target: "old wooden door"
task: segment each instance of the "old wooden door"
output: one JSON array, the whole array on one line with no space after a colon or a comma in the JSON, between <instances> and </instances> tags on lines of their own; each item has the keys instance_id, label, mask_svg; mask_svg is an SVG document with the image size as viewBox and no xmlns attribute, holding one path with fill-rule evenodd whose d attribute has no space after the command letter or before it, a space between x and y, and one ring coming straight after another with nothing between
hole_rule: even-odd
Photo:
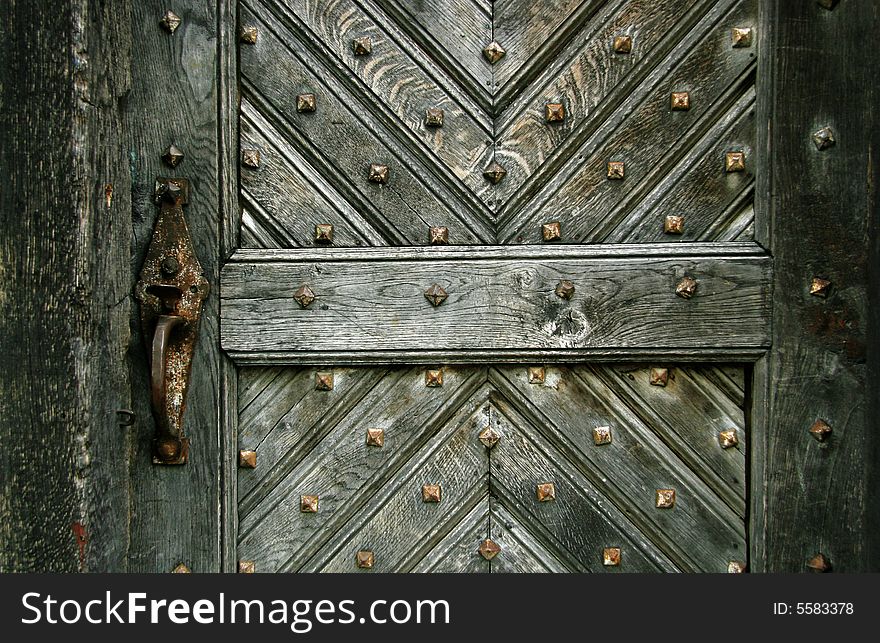
<instances>
[{"instance_id":1,"label":"old wooden door","mask_svg":"<svg viewBox=\"0 0 880 643\"><path fill-rule=\"evenodd\" d=\"M433 2L242 0L239 7L239 244L221 276L221 346L237 363L237 396L231 399L239 451L237 555L246 571L742 571L748 565L746 467L749 432L744 412L748 367L769 345L770 261L754 240L755 120L758 15L756 0L579 2L455 0Z\"/></svg>"}]
</instances>

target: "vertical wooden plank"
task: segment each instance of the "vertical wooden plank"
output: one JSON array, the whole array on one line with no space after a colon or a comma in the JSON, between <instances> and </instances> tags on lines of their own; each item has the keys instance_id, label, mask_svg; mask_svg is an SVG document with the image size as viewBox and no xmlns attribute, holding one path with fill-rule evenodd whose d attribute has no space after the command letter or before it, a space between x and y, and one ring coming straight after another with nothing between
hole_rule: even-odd
<instances>
[{"instance_id":1,"label":"vertical wooden plank","mask_svg":"<svg viewBox=\"0 0 880 643\"><path fill-rule=\"evenodd\" d=\"M131 455L132 521L130 571L167 572L182 562L195 572L221 571L221 520L220 367L218 341L219 300L218 289L221 207L219 191L218 111L218 5L189 0L145 0L132 5L132 91L128 101L134 233L132 275L138 274L157 214L152 198L155 176L179 176L191 180L190 202L185 212L192 240L212 290L203 307L183 429L191 441L189 464L182 466L157 466L150 463L150 452L154 429L149 403L148 367L136 310L132 322L135 329L129 349L133 402L139 417L147 418L138 427L137 438ZM164 149L173 142L186 154L181 164L172 170L159 159ZM168 8L183 20L173 34L162 29L158 22Z\"/></svg>"},{"instance_id":2,"label":"vertical wooden plank","mask_svg":"<svg viewBox=\"0 0 880 643\"><path fill-rule=\"evenodd\" d=\"M868 290L869 234L876 231L871 140L874 135L873 88L878 55L870 45L878 36L878 9L874 3L842 1L831 11L815 2L796 3L773 1L763 26L772 25L772 105L761 127L770 129L765 148L770 151L769 236L759 227L759 238L768 242L775 259L775 288L773 312L774 345L766 363L758 364L754 410L756 433L764 435L764 465L755 469L752 483L759 500L754 508L753 539L764 540L753 549L752 569L777 572L806 571L806 560L821 552L838 572L866 571L877 567L871 556L879 532L869 530L878 492L868 484L875 477L876 430L867 409L876 397L876 381L868 383L868 351L870 307L877 307L877 292ZM819 151L812 139L813 133L826 126L832 128L837 145ZM820 443L808 433L815 420L824 420L834 429L830 439ZM810 294L810 283L817 276L833 282L826 298ZM753 451L761 459L761 448Z\"/></svg>"}]
</instances>

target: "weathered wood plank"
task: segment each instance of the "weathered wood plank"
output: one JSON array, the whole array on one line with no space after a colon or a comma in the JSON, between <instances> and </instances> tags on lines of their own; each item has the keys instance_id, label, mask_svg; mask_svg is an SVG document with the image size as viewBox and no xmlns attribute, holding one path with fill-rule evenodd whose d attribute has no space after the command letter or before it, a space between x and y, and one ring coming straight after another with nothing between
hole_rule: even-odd
<instances>
[{"instance_id":1,"label":"weathered wood plank","mask_svg":"<svg viewBox=\"0 0 880 643\"><path fill-rule=\"evenodd\" d=\"M555 556L549 551L509 512L495 499L491 499L491 539L501 547L501 551L490 563L491 573L565 573L576 569L570 569L557 560Z\"/></svg>"},{"instance_id":2,"label":"weathered wood plank","mask_svg":"<svg viewBox=\"0 0 880 643\"><path fill-rule=\"evenodd\" d=\"M480 542L484 540L489 532L490 519L488 496L476 504L469 514L451 531L428 552L411 571L415 573L490 573L492 564L477 554Z\"/></svg>"},{"instance_id":3,"label":"weathered wood plank","mask_svg":"<svg viewBox=\"0 0 880 643\"><path fill-rule=\"evenodd\" d=\"M512 255L506 260L333 262L301 261L282 263L228 263L223 272L223 347L235 357L250 353L317 353L328 351L355 353L372 350L481 351L554 350L586 348L693 350L715 351L721 348L763 348L768 344L769 260L760 257L719 259L698 257L636 259L518 260ZM686 300L675 295L676 284L687 274L699 282L694 298ZM446 290L449 298L436 308L424 297L424 291L436 282ZM318 299L303 310L292 297L301 285L308 284ZM571 301L558 297L553 291L564 278L577 285ZM737 324L731 324L731 311L736 311Z\"/></svg>"}]
</instances>

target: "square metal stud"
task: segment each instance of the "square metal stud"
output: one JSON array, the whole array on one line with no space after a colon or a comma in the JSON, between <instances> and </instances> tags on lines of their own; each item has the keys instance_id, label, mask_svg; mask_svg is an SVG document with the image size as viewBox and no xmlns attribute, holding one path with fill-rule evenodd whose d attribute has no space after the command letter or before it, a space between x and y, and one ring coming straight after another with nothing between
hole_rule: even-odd
<instances>
[{"instance_id":1,"label":"square metal stud","mask_svg":"<svg viewBox=\"0 0 880 643\"><path fill-rule=\"evenodd\" d=\"M693 277L685 276L676 286L676 295L684 299L691 299L695 294L697 287L697 282Z\"/></svg>"},{"instance_id":2,"label":"square metal stud","mask_svg":"<svg viewBox=\"0 0 880 643\"><path fill-rule=\"evenodd\" d=\"M255 451L251 450L240 450L238 462L240 468L256 469L257 455Z\"/></svg>"},{"instance_id":3,"label":"square metal stud","mask_svg":"<svg viewBox=\"0 0 880 643\"><path fill-rule=\"evenodd\" d=\"M625 167L624 162L618 161L612 161L607 163L607 178L613 180L622 180L625 175Z\"/></svg>"},{"instance_id":4,"label":"square metal stud","mask_svg":"<svg viewBox=\"0 0 880 643\"><path fill-rule=\"evenodd\" d=\"M832 565L825 555L820 552L808 560L806 564L807 568L816 573L826 573L831 571Z\"/></svg>"},{"instance_id":5,"label":"square metal stud","mask_svg":"<svg viewBox=\"0 0 880 643\"><path fill-rule=\"evenodd\" d=\"M447 245L449 239L447 227L438 227L429 227L429 240L431 245Z\"/></svg>"},{"instance_id":6,"label":"square metal stud","mask_svg":"<svg viewBox=\"0 0 880 643\"><path fill-rule=\"evenodd\" d=\"M542 384L545 382L545 378L546 372L545 367L541 366L537 366L533 367L528 367L528 382L531 384Z\"/></svg>"},{"instance_id":7,"label":"square metal stud","mask_svg":"<svg viewBox=\"0 0 880 643\"><path fill-rule=\"evenodd\" d=\"M427 484L422 487L422 500L426 503L439 503L441 500L441 486L438 484Z\"/></svg>"},{"instance_id":8,"label":"square metal stud","mask_svg":"<svg viewBox=\"0 0 880 643\"><path fill-rule=\"evenodd\" d=\"M547 103L545 107L545 119L547 123L554 123L563 122L565 117L565 109L563 103Z\"/></svg>"},{"instance_id":9,"label":"square metal stud","mask_svg":"<svg viewBox=\"0 0 880 643\"><path fill-rule=\"evenodd\" d=\"M729 561L727 568L727 573L732 574L744 573L746 570L746 566L744 562L738 561Z\"/></svg>"},{"instance_id":10,"label":"square metal stud","mask_svg":"<svg viewBox=\"0 0 880 643\"><path fill-rule=\"evenodd\" d=\"M743 152L728 152L725 156L725 168L726 172L731 173L741 172L745 171L745 156Z\"/></svg>"},{"instance_id":11,"label":"square metal stud","mask_svg":"<svg viewBox=\"0 0 880 643\"><path fill-rule=\"evenodd\" d=\"M484 48L483 53L484 56L489 63L493 65L504 57L506 53L505 49L496 41L493 41Z\"/></svg>"},{"instance_id":12,"label":"square metal stud","mask_svg":"<svg viewBox=\"0 0 880 643\"><path fill-rule=\"evenodd\" d=\"M296 109L298 113L307 113L316 111L316 99L315 94L311 93L297 95L296 102Z\"/></svg>"},{"instance_id":13,"label":"square metal stud","mask_svg":"<svg viewBox=\"0 0 880 643\"><path fill-rule=\"evenodd\" d=\"M159 22L163 29L170 34L173 34L180 25L182 21L180 17L170 10L166 10Z\"/></svg>"},{"instance_id":14,"label":"square metal stud","mask_svg":"<svg viewBox=\"0 0 880 643\"><path fill-rule=\"evenodd\" d=\"M425 125L428 127L438 128L443 126L444 116L444 110L440 108L429 108L426 110Z\"/></svg>"},{"instance_id":15,"label":"square metal stud","mask_svg":"<svg viewBox=\"0 0 880 643\"><path fill-rule=\"evenodd\" d=\"M367 36L354 38L352 45L354 54L357 56L368 56L372 51L372 42L371 37Z\"/></svg>"},{"instance_id":16,"label":"square metal stud","mask_svg":"<svg viewBox=\"0 0 880 643\"><path fill-rule=\"evenodd\" d=\"M374 566L375 557L373 552L368 550L359 550L356 555L355 562L357 568L370 569Z\"/></svg>"},{"instance_id":17,"label":"square metal stud","mask_svg":"<svg viewBox=\"0 0 880 643\"><path fill-rule=\"evenodd\" d=\"M256 169L260 167L261 156L259 150L251 149L242 150L241 159L242 164L247 167L252 169Z\"/></svg>"},{"instance_id":18,"label":"square metal stud","mask_svg":"<svg viewBox=\"0 0 880 643\"><path fill-rule=\"evenodd\" d=\"M836 142L833 132L830 127L823 127L823 128L813 133L812 139L818 151L823 151L835 146Z\"/></svg>"},{"instance_id":19,"label":"square metal stud","mask_svg":"<svg viewBox=\"0 0 880 643\"><path fill-rule=\"evenodd\" d=\"M326 391L331 391L334 387L334 374L331 372L316 372L315 377L315 390Z\"/></svg>"},{"instance_id":20,"label":"square metal stud","mask_svg":"<svg viewBox=\"0 0 880 643\"><path fill-rule=\"evenodd\" d=\"M505 177L507 172L505 168L498 163L493 161L483 172L484 177L492 184L497 184Z\"/></svg>"},{"instance_id":21,"label":"square metal stud","mask_svg":"<svg viewBox=\"0 0 880 643\"><path fill-rule=\"evenodd\" d=\"M315 294L308 285L303 285L296 290L293 296L294 300L304 309L308 307L316 298Z\"/></svg>"},{"instance_id":22,"label":"square metal stud","mask_svg":"<svg viewBox=\"0 0 880 643\"><path fill-rule=\"evenodd\" d=\"M823 298L827 298L832 284L831 280L817 277L812 278L809 291L811 295Z\"/></svg>"},{"instance_id":23,"label":"square metal stud","mask_svg":"<svg viewBox=\"0 0 880 643\"><path fill-rule=\"evenodd\" d=\"M255 574L255 561L249 560L241 560L238 564L238 573L243 574Z\"/></svg>"},{"instance_id":24,"label":"square metal stud","mask_svg":"<svg viewBox=\"0 0 880 643\"><path fill-rule=\"evenodd\" d=\"M492 449L501 438L500 433L490 425L485 427L478 435L478 438L483 445L488 449Z\"/></svg>"},{"instance_id":25,"label":"square metal stud","mask_svg":"<svg viewBox=\"0 0 880 643\"><path fill-rule=\"evenodd\" d=\"M676 215L666 215L664 222L664 233L669 234L675 234L679 235L683 233L684 223L684 217Z\"/></svg>"},{"instance_id":26,"label":"square metal stud","mask_svg":"<svg viewBox=\"0 0 880 643\"><path fill-rule=\"evenodd\" d=\"M480 543L478 550L479 554L486 560L493 560L501 551L501 547L496 543L490 539L486 539Z\"/></svg>"},{"instance_id":27,"label":"square metal stud","mask_svg":"<svg viewBox=\"0 0 880 643\"><path fill-rule=\"evenodd\" d=\"M620 54L627 54L631 53L633 45L632 37L628 35L619 35L614 38L613 45L614 52Z\"/></svg>"},{"instance_id":28,"label":"square metal stud","mask_svg":"<svg viewBox=\"0 0 880 643\"><path fill-rule=\"evenodd\" d=\"M737 446L739 442L737 432L735 429L730 429L719 432L718 437L720 446L724 449L729 449Z\"/></svg>"},{"instance_id":29,"label":"square metal stud","mask_svg":"<svg viewBox=\"0 0 880 643\"><path fill-rule=\"evenodd\" d=\"M301 495L300 511L303 513L314 513L318 512L319 504L319 495Z\"/></svg>"},{"instance_id":30,"label":"square metal stud","mask_svg":"<svg viewBox=\"0 0 880 643\"><path fill-rule=\"evenodd\" d=\"M555 289L555 294L559 297L563 299L570 300L573 296L575 292L575 287L574 283L569 280L561 280Z\"/></svg>"},{"instance_id":31,"label":"square metal stud","mask_svg":"<svg viewBox=\"0 0 880 643\"><path fill-rule=\"evenodd\" d=\"M255 45L258 38L258 31L256 26L250 25L240 26L239 33L239 41L244 44Z\"/></svg>"},{"instance_id":32,"label":"square metal stud","mask_svg":"<svg viewBox=\"0 0 880 643\"><path fill-rule=\"evenodd\" d=\"M735 48L746 48L751 47L753 39L752 28L732 28L732 46Z\"/></svg>"},{"instance_id":33,"label":"square metal stud","mask_svg":"<svg viewBox=\"0 0 880 643\"><path fill-rule=\"evenodd\" d=\"M675 489L656 489L656 507L659 508L665 509L674 507L676 496Z\"/></svg>"},{"instance_id":34,"label":"square metal stud","mask_svg":"<svg viewBox=\"0 0 880 643\"><path fill-rule=\"evenodd\" d=\"M435 307L440 306L448 297L448 295L444 288L435 283L427 289L424 293L425 298Z\"/></svg>"},{"instance_id":35,"label":"square metal stud","mask_svg":"<svg viewBox=\"0 0 880 643\"><path fill-rule=\"evenodd\" d=\"M385 438L384 433L384 429L380 428L368 428L366 432L366 445L380 448L384 446L384 442Z\"/></svg>"},{"instance_id":36,"label":"square metal stud","mask_svg":"<svg viewBox=\"0 0 880 643\"><path fill-rule=\"evenodd\" d=\"M592 432L594 444L598 446L610 444L612 443L612 436L610 427L606 426L592 428Z\"/></svg>"},{"instance_id":37,"label":"square metal stud","mask_svg":"<svg viewBox=\"0 0 880 643\"><path fill-rule=\"evenodd\" d=\"M687 111L691 108L689 92L673 92L671 95L671 101L670 106L672 111Z\"/></svg>"},{"instance_id":38,"label":"square metal stud","mask_svg":"<svg viewBox=\"0 0 880 643\"><path fill-rule=\"evenodd\" d=\"M425 387L441 387L443 384L443 369L429 369L425 371Z\"/></svg>"},{"instance_id":39,"label":"square metal stud","mask_svg":"<svg viewBox=\"0 0 880 643\"><path fill-rule=\"evenodd\" d=\"M369 168L368 181L379 184L387 184L389 177L389 169L387 165L379 164L371 164Z\"/></svg>"},{"instance_id":40,"label":"square metal stud","mask_svg":"<svg viewBox=\"0 0 880 643\"><path fill-rule=\"evenodd\" d=\"M824 442L832 435L832 428L828 423L821 419L818 419L811 427L809 430L810 434L819 442Z\"/></svg>"},{"instance_id":41,"label":"square metal stud","mask_svg":"<svg viewBox=\"0 0 880 643\"><path fill-rule=\"evenodd\" d=\"M169 167L176 168L183 159L185 154L175 145L171 144L162 155L162 159Z\"/></svg>"},{"instance_id":42,"label":"square metal stud","mask_svg":"<svg viewBox=\"0 0 880 643\"><path fill-rule=\"evenodd\" d=\"M542 224L542 236L544 241L556 241L561 239L561 226L560 222L552 222L548 223Z\"/></svg>"},{"instance_id":43,"label":"square metal stud","mask_svg":"<svg viewBox=\"0 0 880 643\"><path fill-rule=\"evenodd\" d=\"M171 573L180 574L188 574L192 573L189 567L183 563L179 563L172 571Z\"/></svg>"},{"instance_id":44,"label":"square metal stud","mask_svg":"<svg viewBox=\"0 0 880 643\"><path fill-rule=\"evenodd\" d=\"M650 368L649 379L649 383L654 386L664 387L668 384L669 372L667 368L655 368Z\"/></svg>"},{"instance_id":45,"label":"square metal stud","mask_svg":"<svg viewBox=\"0 0 880 643\"><path fill-rule=\"evenodd\" d=\"M536 486L536 497L539 502L547 502L555 500L555 487L554 483L546 482L548 483L541 483Z\"/></svg>"},{"instance_id":46,"label":"square metal stud","mask_svg":"<svg viewBox=\"0 0 880 643\"><path fill-rule=\"evenodd\" d=\"M617 547L609 547L603 549L603 566L619 566L621 561L621 549Z\"/></svg>"},{"instance_id":47,"label":"square metal stud","mask_svg":"<svg viewBox=\"0 0 880 643\"><path fill-rule=\"evenodd\" d=\"M332 224L317 224L315 227L315 243L328 244L332 243L334 228Z\"/></svg>"}]
</instances>

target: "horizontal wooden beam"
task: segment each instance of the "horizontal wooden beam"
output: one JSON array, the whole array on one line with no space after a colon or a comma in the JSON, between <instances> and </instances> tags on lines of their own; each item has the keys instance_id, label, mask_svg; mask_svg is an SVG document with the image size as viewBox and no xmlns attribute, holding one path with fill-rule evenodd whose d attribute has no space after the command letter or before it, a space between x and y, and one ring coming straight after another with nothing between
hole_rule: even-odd
<instances>
[{"instance_id":1,"label":"horizontal wooden beam","mask_svg":"<svg viewBox=\"0 0 880 643\"><path fill-rule=\"evenodd\" d=\"M643 246L616 248L555 248L550 258L530 256L531 249L482 249L480 259L456 249L362 249L295 252L241 253L224 268L221 278L221 339L223 348L237 361L247 363L293 362L337 363L571 361L610 359L754 360L769 346L770 260L750 244L705 247L702 255L678 245L649 251ZM676 295L676 286L686 275L697 280L697 290L690 300ZM437 283L449 296L436 308L423 293ZM315 300L305 309L294 298L295 291L305 284L314 292ZM555 294L561 280L570 280L576 289L569 300Z\"/></svg>"}]
</instances>

